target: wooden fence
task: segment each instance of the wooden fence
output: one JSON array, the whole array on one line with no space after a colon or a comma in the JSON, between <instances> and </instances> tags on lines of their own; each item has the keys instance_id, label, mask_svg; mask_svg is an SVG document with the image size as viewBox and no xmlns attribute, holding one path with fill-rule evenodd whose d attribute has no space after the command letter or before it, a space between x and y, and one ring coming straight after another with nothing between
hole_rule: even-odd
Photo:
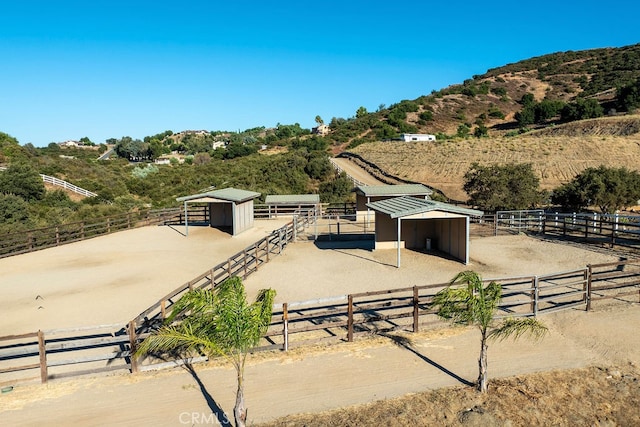
<instances>
[{"instance_id":1,"label":"wooden fence","mask_svg":"<svg viewBox=\"0 0 640 427\"><path fill-rule=\"evenodd\" d=\"M475 221L493 229L495 235L507 233L525 232L539 234L571 240L577 240L585 242L604 245L640 249L640 216L630 215L590 213L565 213L545 212L541 210L533 211L520 211L498 212L494 215L485 215L480 219Z\"/></svg>"},{"instance_id":2,"label":"wooden fence","mask_svg":"<svg viewBox=\"0 0 640 427\"><path fill-rule=\"evenodd\" d=\"M163 210L152 210L135 212L104 218L94 221L84 221L14 233L2 235L0 242L0 258L21 254L71 243L94 237L128 229L152 225L164 224L172 221L175 217L180 215L180 209L167 209Z\"/></svg>"},{"instance_id":3,"label":"wooden fence","mask_svg":"<svg viewBox=\"0 0 640 427\"><path fill-rule=\"evenodd\" d=\"M0 384L13 384L30 380L39 380L43 383L53 378L117 370L142 371L159 369L205 359L201 356L186 361L178 358L163 359L151 357L139 360L130 356L138 343L162 323L171 305L189 289L214 286L232 275L249 275L294 240L297 226L293 222L170 293L126 325L108 325L96 327L34 332L26 334L0 337ZM271 324L260 345L255 351L280 350L323 342L353 341L356 336L373 334L394 330L417 331L443 324L436 316L431 306L432 297L447 284L434 284L338 296L310 301L275 304ZM612 263L590 265L581 269L542 275L493 279L502 285L503 295L498 316L534 316L575 307L590 310L593 301L614 298L627 301L640 300L640 258Z\"/></svg>"}]
</instances>

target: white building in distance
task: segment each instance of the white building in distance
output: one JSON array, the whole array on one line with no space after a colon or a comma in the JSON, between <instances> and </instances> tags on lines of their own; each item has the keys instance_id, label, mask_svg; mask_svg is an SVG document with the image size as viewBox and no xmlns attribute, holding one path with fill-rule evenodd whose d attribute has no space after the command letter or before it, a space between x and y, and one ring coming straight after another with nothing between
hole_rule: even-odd
<instances>
[{"instance_id":1,"label":"white building in distance","mask_svg":"<svg viewBox=\"0 0 640 427\"><path fill-rule=\"evenodd\" d=\"M436 137L435 135L427 134L401 134L400 136L401 140L406 141L404 142L426 141L436 141Z\"/></svg>"}]
</instances>

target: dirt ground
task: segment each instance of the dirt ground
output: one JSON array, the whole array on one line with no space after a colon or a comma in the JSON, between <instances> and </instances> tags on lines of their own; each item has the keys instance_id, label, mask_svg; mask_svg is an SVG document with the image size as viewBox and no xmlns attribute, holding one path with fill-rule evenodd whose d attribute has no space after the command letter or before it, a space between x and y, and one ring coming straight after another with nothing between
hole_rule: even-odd
<instances>
[{"instance_id":1,"label":"dirt ground","mask_svg":"<svg viewBox=\"0 0 640 427\"><path fill-rule=\"evenodd\" d=\"M191 227L188 239L169 227L152 227L127 231L79 243L0 260L0 286L2 290L0 335L63 327L126 322L168 292L269 233L280 225L270 221L234 238L212 229ZM478 335L474 329L444 329L412 335L412 347L400 347L383 337L331 346L255 355L246 370L246 396L250 425L290 414L317 412L472 382L477 376ZM401 268L395 268L396 250L376 251L351 243L337 244L305 242L293 244L245 281L250 297L261 288L272 287L278 291L277 302L292 302L370 290L446 282L463 269L473 269L488 278L566 271L593 263L616 261L616 256L518 235L476 238L471 241L471 262L468 266L435 255L403 250ZM235 376L232 368L217 360L196 367L195 375L181 368L133 375L122 373L53 381L46 385L16 385L13 391L0 395L0 418L5 425L35 425L44 422L54 425L224 425L224 414L231 415L235 397ZM541 316L551 331L542 343L504 341L489 344L489 370L491 378L595 366L616 366L638 370L640 355L636 332L640 319L638 303L614 301L600 304L591 312L573 310Z\"/></svg>"}]
</instances>

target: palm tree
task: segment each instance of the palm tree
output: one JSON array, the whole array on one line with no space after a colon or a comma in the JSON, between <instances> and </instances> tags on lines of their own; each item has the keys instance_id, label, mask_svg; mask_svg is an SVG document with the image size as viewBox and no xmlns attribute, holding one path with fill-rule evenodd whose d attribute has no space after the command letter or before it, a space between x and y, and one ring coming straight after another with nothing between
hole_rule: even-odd
<instances>
[{"instance_id":1,"label":"palm tree","mask_svg":"<svg viewBox=\"0 0 640 427\"><path fill-rule=\"evenodd\" d=\"M231 277L213 289L201 289L191 290L179 299L162 327L143 341L136 352L137 355L178 351L184 353L200 352L212 356L223 356L230 360L236 370L237 378L237 390L234 414L236 426L245 426L247 413L244 401L244 371L246 358L250 350L256 346L270 324L273 304L276 292L271 289L264 289L260 291L254 303L248 305L244 285L239 277Z\"/></svg>"},{"instance_id":2,"label":"palm tree","mask_svg":"<svg viewBox=\"0 0 640 427\"><path fill-rule=\"evenodd\" d=\"M547 328L535 318L507 318L497 324L494 321L494 316L502 297L501 285L492 281L484 287L482 279L475 271L464 271L459 273L450 281L449 286L441 290L434 296L432 304L436 309L439 317L449 320L456 324L477 326L481 334L481 346L479 360L479 375L477 383L477 387L480 392L486 392L488 387L487 366L487 339L504 339L513 335L515 340L524 334L530 334L534 339L539 339L547 332Z\"/></svg>"}]
</instances>

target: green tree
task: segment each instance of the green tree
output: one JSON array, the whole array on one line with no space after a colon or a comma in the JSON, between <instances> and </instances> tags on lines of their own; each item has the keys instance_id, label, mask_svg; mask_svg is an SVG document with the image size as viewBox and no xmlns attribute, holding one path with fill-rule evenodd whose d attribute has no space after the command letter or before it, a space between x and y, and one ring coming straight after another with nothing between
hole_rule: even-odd
<instances>
[{"instance_id":1,"label":"green tree","mask_svg":"<svg viewBox=\"0 0 640 427\"><path fill-rule=\"evenodd\" d=\"M30 223L29 214L29 204L20 197L12 194L0 194L0 231L4 233L15 232L16 225Z\"/></svg>"},{"instance_id":2,"label":"green tree","mask_svg":"<svg viewBox=\"0 0 640 427\"><path fill-rule=\"evenodd\" d=\"M273 304L276 292L271 289L264 289L259 292L255 302L248 305L244 286L240 278L232 276L214 289L199 289L190 291L178 300L171 314L166 320L166 324L143 341L135 354L142 355L151 353L180 351L187 353L202 352L210 356L223 356L233 364L237 375L237 389L234 416L236 426L245 426L247 413L244 400L244 378L245 362L250 350L256 346L270 324Z\"/></svg>"},{"instance_id":3,"label":"green tree","mask_svg":"<svg viewBox=\"0 0 640 427\"><path fill-rule=\"evenodd\" d=\"M578 209L586 208L590 206L597 206L604 213L612 213L626 206L635 205L640 198L640 174L635 171L630 171L625 168L612 168L601 166L597 168L588 168L576 176L568 183L554 189L551 199L553 203L561 205L567 208Z\"/></svg>"},{"instance_id":4,"label":"green tree","mask_svg":"<svg viewBox=\"0 0 640 427\"><path fill-rule=\"evenodd\" d=\"M0 193L7 194L12 194L20 197L27 201L41 200L45 194L45 189L42 177L33 169L31 165L25 162L18 162L10 165L4 172L0 171Z\"/></svg>"},{"instance_id":5,"label":"green tree","mask_svg":"<svg viewBox=\"0 0 640 427\"><path fill-rule=\"evenodd\" d=\"M318 126L320 126L324 124L324 122L320 115L318 115L315 117L315 121Z\"/></svg>"},{"instance_id":6,"label":"green tree","mask_svg":"<svg viewBox=\"0 0 640 427\"><path fill-rule=\"evenodd\" d=\"M473 163L469 170L465 173L463 189L469 196L469 203L482 209L490 211L503 210L525 209L533 207L541 202L543 195L539 188L539 178L534 174L531 164L513 164L482 166L477 163Z\"/></svg>"},{"instance_id":7,"label":"green tree","mask_svg":"<svg viewBox=\"0 0 640 427\"><path fill-rule=\"evenodd\" d=\"M517 122L519 127L523 128L535 123L535 106L532 104L528 104L523 107L521 111L516 112L514 117Z\"/></svg>"},{"instance_id":8,"label":"green tree","mask_svg":"<svg viewBox=\"0 0 640 427\"><path fill-rule=\"evenodd\" d=\"M456 135L461 138L466 138L468 137L470 132L470 128L468 125L464 124L460 124L457 129Z\"/></svg>"},{"instance_id":9,"label":"green tree","mask_svg":"<svg viewBox=\"0 0 640 427\"><path fill-rule=\"evenodd\" d=\"M449 285L434 296L432 306L437 310L436 314L440 317L459 325L473 326L478 327L481 335L481 345L478 363L479 367L479 374L477 382L477 390L485 393L488 389L487 357L488 347L487 339L504 339L512 336L516 339L525 334L529 334L535 338L541 338L547 332L547 328L535 318L507 318L497 324L494 318L502 297L502 289L500 284L492 281L485 286L480 275L472 271L463 271L458 274L450 281Z\"/></svg>"},{"instance_id":10,"label":"green tree","mask_svg":"<svg viewBox=\"0 0 640 427\"><path fill-rule=\"evenodd\" d=\"M573 121L601 117L604 113L604 109L598 102L596 99L577 99L575 102L566 104L562 109L561 114L562 121Z\"/></svg>"}]
</instances>

